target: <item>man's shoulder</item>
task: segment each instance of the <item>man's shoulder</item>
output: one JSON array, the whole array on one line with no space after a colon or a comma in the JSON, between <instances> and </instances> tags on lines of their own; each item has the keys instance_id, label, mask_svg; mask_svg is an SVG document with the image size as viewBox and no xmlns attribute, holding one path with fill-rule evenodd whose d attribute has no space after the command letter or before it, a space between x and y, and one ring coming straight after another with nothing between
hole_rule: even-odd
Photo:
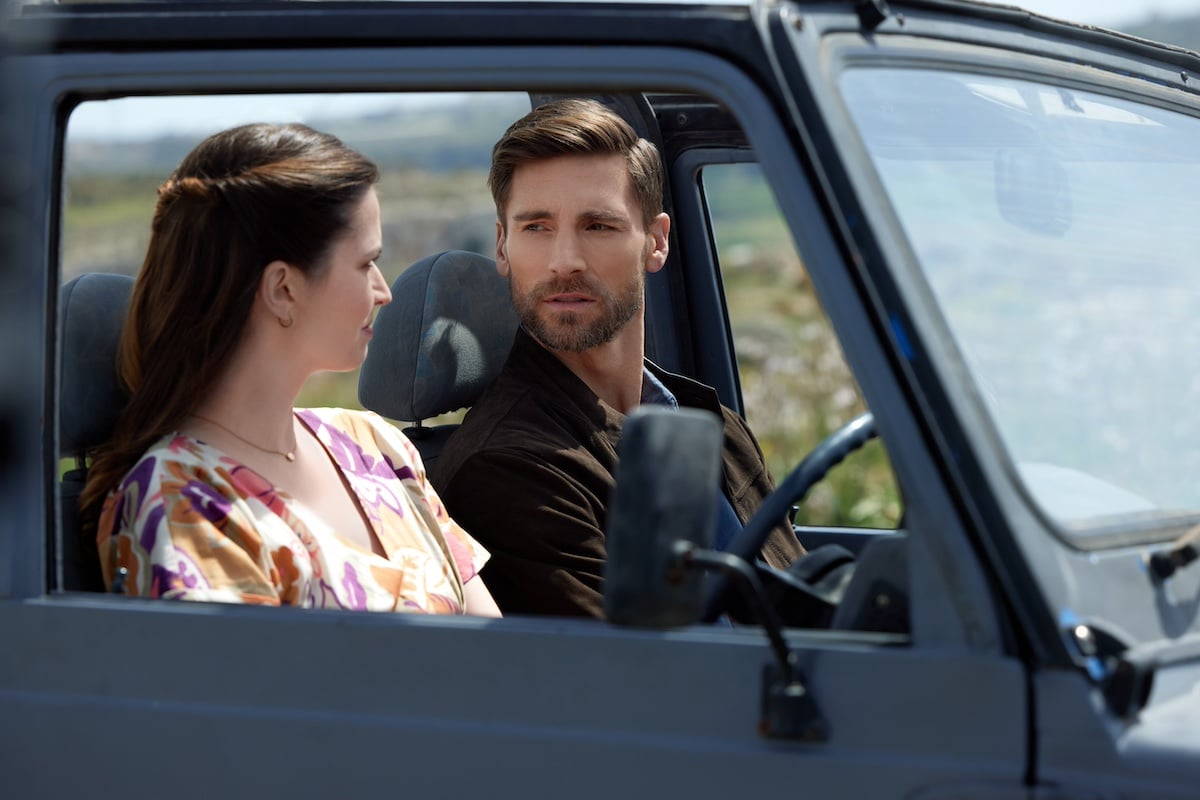
<instances>
[{"instance_id":1,"label":"man's shoulder","mask_svg":"<svg viewBox=\"0 0 1200 800\"><path fill-rule=\"evenodd\" d=\"M725 425L749 431L748 425L739 413L720 402L718 394L713 387L689 377L669 371L647 360L646 366L654 377L663 384L681 406L707 410L721 417Z\"/></svg>"},{"instance_id":2,"label":"man's shoulder","mask_svg":"<svg viewBox=\"0 0 1200 800\"><path fill-rule=\"evenodd\" d=\"M456 431L452 434L431 470L431 476L439 491L450 483L468 460L507 455L535 458L560 446L564 437L560 425L556 424L533 386L511 375L501 375L469 411Z\"/></svg>"}]
</instances>

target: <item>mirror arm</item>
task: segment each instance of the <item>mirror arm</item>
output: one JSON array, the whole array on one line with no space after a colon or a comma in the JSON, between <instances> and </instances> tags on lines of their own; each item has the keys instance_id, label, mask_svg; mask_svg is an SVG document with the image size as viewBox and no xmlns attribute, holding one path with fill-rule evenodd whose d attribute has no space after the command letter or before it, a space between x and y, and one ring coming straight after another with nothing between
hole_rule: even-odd
<instances>
[{"instance_id":1,"label":"mirror arm","mask_svg":"<svg viewBox=\"0 0 1200 800\"><path fill-rule=\"evenodd\" d=\"M774 609L765 599L765 590L753 568L743 559L724 552L702 549L689 542L681 540L674 545L684 567L696 567L714 569L736 578L744 593L751 601L769 639L778 661L783 679L789 682L797 679L794 654L790 651L782 635L782 623Z\"/></svg>"},{"instance_id":2,"label":"mirror arm","mask_svg":"<svg viewBox=\"0 0 1200 800\"><path fill-rule=\"evenodd\" d=\"M762 716L759 730L766 736L774 738L794 738L812 741L824 741L828 735L828 726L805 684L805 679L794 651L790 650L782 634L782 623L774 608L767 602L765 590L754 569L746 560L728 553L699 548L692 542L681 540L675 543L674 550L683 569L695 568L716 570L725 575L731 576L753 604L776 656L776 664L767 663L764 673Z\"/></svg>"}]
</instances>

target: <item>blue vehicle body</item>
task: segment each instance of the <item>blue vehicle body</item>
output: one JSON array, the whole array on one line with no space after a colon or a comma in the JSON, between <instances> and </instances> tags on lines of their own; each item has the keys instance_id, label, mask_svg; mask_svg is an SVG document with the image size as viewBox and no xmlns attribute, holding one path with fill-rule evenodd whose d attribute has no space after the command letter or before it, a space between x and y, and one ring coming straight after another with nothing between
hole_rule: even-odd
<instances>
[{"instance_id":1,"label":"blue vehicle body","mask_svg":"<svg viewBox=\"0 0 1200 800\"><path fill-rule=\"evenodd\" d=\"M980 174L1032 171L1048 184L993 177L1016 193L1011 241L1032 276L1070 274L1057 249L1108 196L1084 190L1076 166L1105 161L1114 137L1087 134L1088 151L1049 159L1010 130L1042 135L1029 97L1058 97L1085 122L1145 118L1132 132L1162 131L1146 158L1160 197L1195 169L1167 133L1192 131L1200 112L1200 55L978 2L546 3L290 2L32 5L4 19L4 261L0 273L0 788L9 797L365 796L368 792L450 797L735 797L753 794L831 798L1193 798L1200 783L1200 568L1156 576L1152 564L1187 552L1180 538L1200 516L1185 487L1148 511L1120 500L1135 493L1116 468L1087 476L1077 463L1029 468L1009 414L1049 379L1036 377L1027 391L998 367L1037 345L1032 335L988 351L999 334L979 326L1009 288L953 304L998 267L974 268L972 250L953 251L954 272L934 270L930 228L920 215L950 192L906 177L914 165L970 160L978 147L1004 149ZM77 590L64 584L59 415L64 404L59 309L65 128L78 103L123 96L384 91L582 93L621 102L667 153L675 236L672 269L647 283L650 351L658 362L715 386L727 404L741 408L737 360L698 175L710 163L759 163L891 458L906 510L899 531L799 528L802 541L850 543L865 563L876 538L903 539L908 611L905 631L788 628L783 635L829 728L819 742L766 736L759 730L764 668L774 658L762 628L695 625L666 630L558 618L452 619L158 602ZM1093 425L1158 441L1152 402ZM1195 394L1185 363L1153 389L1173 419ZM1193 297L1188 271L1145 269L1162 297ZM957 108L1000 109L994 124L956 128ZM1036 227L1059 212L1076 228L1059 235L1019 225L1031 207ZM1130 332L1133 376L1160 340ZM1162 234L1174 257L1186 262L1188 227ZM925 118L946 119L947 140L923 142ZM946 222L968 246L977 233L966 213ZM1200 219L1194 194L1182 194L1181 219ZM1175 428L1179 453L1191 450L1190 428ZM1195 329L1171 324L1184 348ZM1189 461L1162 465L1186 475ZM1119 304L1107 324L1122 326Z\"/></svg>"}]
</instances>

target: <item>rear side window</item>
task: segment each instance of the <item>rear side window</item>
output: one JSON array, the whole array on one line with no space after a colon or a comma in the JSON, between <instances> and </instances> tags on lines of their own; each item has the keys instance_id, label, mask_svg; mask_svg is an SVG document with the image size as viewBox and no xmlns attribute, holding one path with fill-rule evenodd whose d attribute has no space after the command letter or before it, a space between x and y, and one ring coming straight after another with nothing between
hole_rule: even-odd
<instances>
[{"instance_id":1,"label":"rear side window","mask_svg":"<svg viewBox=\"0 0 1200 800\"><path fill-rule=\"evenodd\" d=\"M790 233L758 164L752 163L707 165L702 171L702 183L723 282L747 421L756 433L773 474L779 479L788 474L813 447L839 426L866 410L858 385L845 362L840 345L816 297ZM886 528L896 528L902 510L890 463L881 442L877 439L843 463L813 489L794 520L799 524Z\"/></svg>"}]
</instances>

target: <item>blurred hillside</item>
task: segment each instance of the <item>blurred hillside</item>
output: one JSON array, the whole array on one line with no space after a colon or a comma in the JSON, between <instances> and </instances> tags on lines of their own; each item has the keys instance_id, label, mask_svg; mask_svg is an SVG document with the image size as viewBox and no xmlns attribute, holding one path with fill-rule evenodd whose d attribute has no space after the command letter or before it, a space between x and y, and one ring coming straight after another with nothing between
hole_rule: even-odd
<instances>
[{"instance_id":1,"label":"blurred hillside","mask_svg":"<svg viewBox=\"0 0 1200 800\"><path fill-rule=\"evenodd\" d=\"M486 170L490 162L490 149L495 140L508 124L528 110L528 100L517 94L485 94L472 96L471 102L433 103L415 108L398 104L375 112L312 118L306 121L311 127L337 135L350 145L370 155L382 167L419 167L436 172L470 169ZM165 177L197 143L199 135L166 134L134 140L98 136L94 134L69 138L67 153L68 175L128 175L132 173L151 173Z\"/></svg>"},{"instance_id":2,"label":"blurred hillside","mask_svg":"<svg viewBox=\"0 0 1200 800\"><path fill-rule=\"evenodd\" d=\"M390 281L414 260L449 247L487 253L493 245L495 212L485 181L492 145L509 123L528 110L528 99L521 94L475 96L468 102L391 109L350 117L313 118L310 126L336 135L380 164L382 177L378 188L383 211L384 257L379 264ZM138 140L68 137L66 152L66 193L64 209L63 270L66 279L87 270L136 274L146 249L157 188L202 136L166 134Z\"/></svg>"}]
</instances>

